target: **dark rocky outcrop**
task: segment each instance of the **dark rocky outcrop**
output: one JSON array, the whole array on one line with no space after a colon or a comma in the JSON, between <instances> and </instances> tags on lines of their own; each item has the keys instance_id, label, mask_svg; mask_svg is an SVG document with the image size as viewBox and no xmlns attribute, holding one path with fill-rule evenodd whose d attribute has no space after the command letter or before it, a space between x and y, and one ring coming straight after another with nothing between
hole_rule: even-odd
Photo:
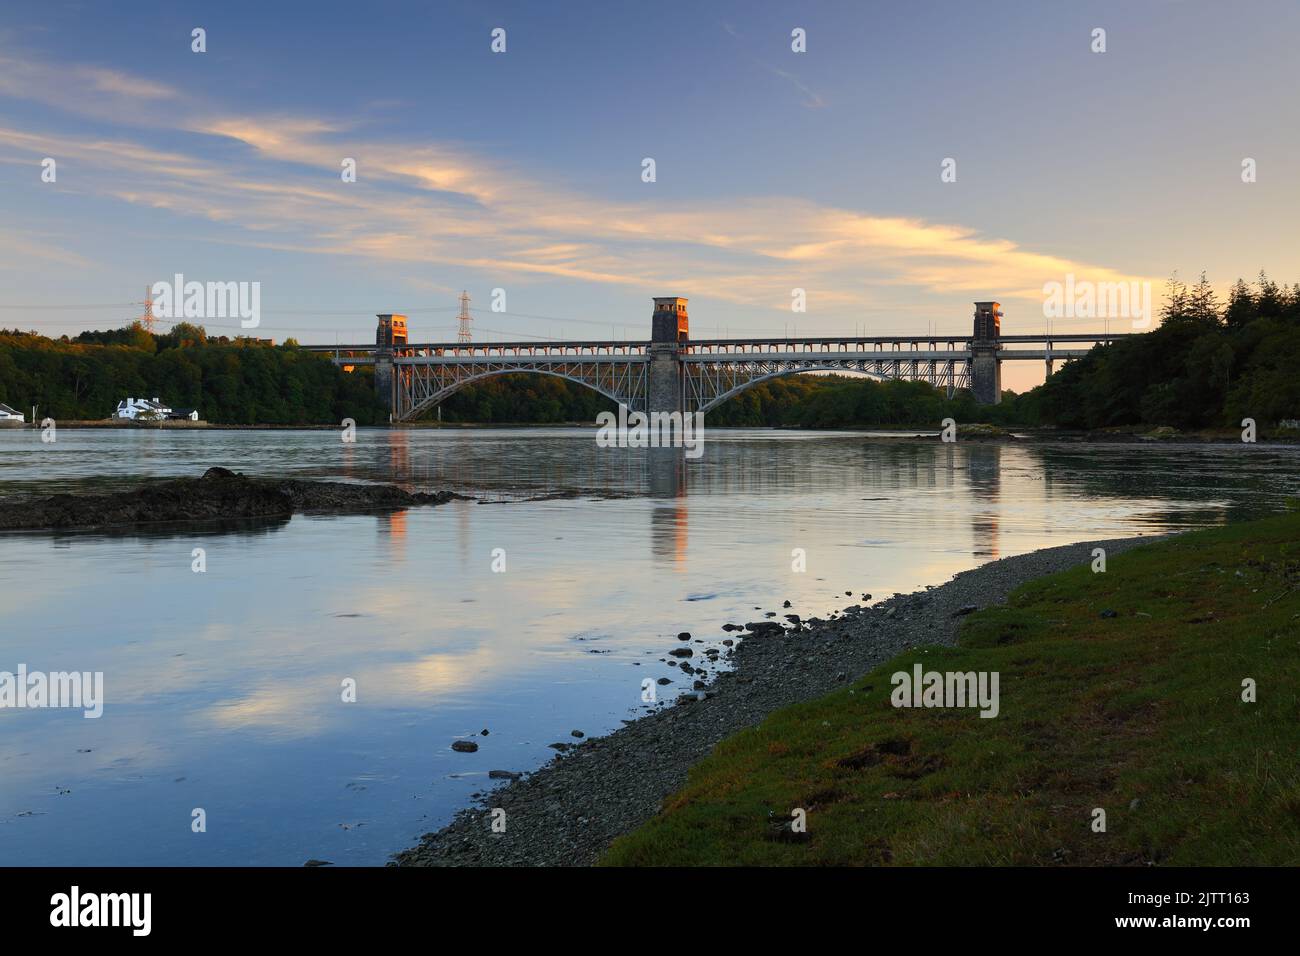
<instances>
[{"instance_id":1,"label":"dark rocky outcrop","mask_svg":"<svg viewBox=\"0 0 1300 956\"><path fill-rule=\"evenodd\" d=\"M459 496L449 492L430 493L410 492L395 486L316 481L254 478L222 468L210 468L202 477L151 481L129 491L87 495L60 494L0 504L0 530L63 530L120 527L160 523L285 518L299 512L352 513L394 510L416 506L441 504Z\"/></svg>"}]
</instances>

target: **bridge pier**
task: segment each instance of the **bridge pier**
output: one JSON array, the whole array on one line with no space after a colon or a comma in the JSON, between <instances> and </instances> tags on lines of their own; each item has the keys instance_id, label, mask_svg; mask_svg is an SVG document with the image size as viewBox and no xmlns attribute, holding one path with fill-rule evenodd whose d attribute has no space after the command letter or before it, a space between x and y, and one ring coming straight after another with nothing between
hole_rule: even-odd
<instances>
[{"instance_id":1,"label":"bridge pier","mask_svg":"<svg viewBox=\"0 0 1300 956\"><path fill-rule=\"evenodd\" d=\"M655 297L655 308L652 317L652 328L646 384L646 413L684 411L684 371L679 355L681 345L689 341L689 323L687 309L687 299L678 297Z\"/></svg>"},{"instance_id":2,"label":"bridge pier","mask_svg":"<svg viewBox=\"0 0 1300 956\"><path fill-rule=\"evenodd\" d=\"M974 328L970 348L971 352L970 369L971 391L978 404L999 404L1001 399L1000 360L998 354L1002 347L999 341L1001 312L999 302L975 302Z\"/></svg>"},{"instance_id":3,"label":"bridge pier","mask_svg":"<svg viewBox=\"0 0 1300 956\"><path fill-rule=\"evenodd\" d=\"M377 314L376 348L374 354L375 394L388 410L388 421L392 422L399 411L394 376L394 347L405 346L408 341L406 315L390 314Z\"/></svg>"},{"instance_id":4,"label":"bridge pier","mask_svg":"<svg viewBox=\"0 0 1300 956\"><path fill-rule=\"evenodd\" d=\"M381 348L374 353L375 392L380 401L388 410L388 421L392 423L396 411L395 404L394 373L393 353L391 349Z\"/></svg>"}]
</instances>

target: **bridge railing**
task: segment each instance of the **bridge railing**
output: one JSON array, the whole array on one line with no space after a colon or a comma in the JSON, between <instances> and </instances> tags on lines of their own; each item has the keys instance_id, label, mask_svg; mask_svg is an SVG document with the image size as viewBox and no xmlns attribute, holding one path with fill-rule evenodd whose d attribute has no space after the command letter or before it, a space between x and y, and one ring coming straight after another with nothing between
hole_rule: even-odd
<instances>
[{"instance_id":1,"label":"bridge railing","mask_svg":"<svg viewBox=\"0 0 1300 956\"><path fill-rule=\"evenodd\" d=\"M677 352L684 361L733 359L744 362L756 356L771 357L833 355L841 358L899 356L911 358L955 358L969 356L975 340L969 336L825 336L817 337L797 337L693 340L682 343ZM446 362L473 362L514 356L530 359L579 357L615 360L645 360L649 353L649 343L623 340L588 340L561 342L408 343L390 349L396 361L435 360ZM998 338L999 359L1007 360L1079 357L1088 350L1058 348L1058 344L1108 343L1135 333L1080 333L1005 335ZM369 364L380 347L372 344L303 345L303 350L331 354L340 363ZM1040 349L1013 349L1006 346L1040 344Z\"/></svg>"}]
</instances>

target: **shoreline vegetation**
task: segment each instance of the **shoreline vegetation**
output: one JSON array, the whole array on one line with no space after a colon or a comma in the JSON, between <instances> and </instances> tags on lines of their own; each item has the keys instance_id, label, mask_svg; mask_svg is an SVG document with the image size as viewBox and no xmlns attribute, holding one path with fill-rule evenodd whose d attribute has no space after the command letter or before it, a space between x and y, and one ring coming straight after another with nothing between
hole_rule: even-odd
<instances>
[{"instance_id":1,"label":"shoreline vegetation","mask_svg":"<svg viewBox=\"0 0 1300 956\"><path fill-rule=\"evenodd\" d=\"M735 661L735 669L605 737L587 738L540 769L499 788L394 859L394 865L1295 865L1300 858L1300 730L1293 691L1300 677L1300 511L1269 518L1173 535L1073 544L990 562L935 587L786 627L767 620L747 625L734 649L717 638L693 642ZM975 709L891 707L892 674L924 670L1000 674L999 716L985 721ZM504 808L512 836L491 833L490 808ZM795 808L806 813L806 832L790 826ZM1096 547L1106 550L1106 572L1094 572Z\"/></svg>"},{"instance_id":2,"label":"shoreline vegetation","mask_svg":"<svg viewBox=\"0 0 1300 956\"><path fill-rule=\"evenodd\" d=\"M1300 664L1300 512L1188 533L1118 556L1101 575L1084 566L1028 582L1014 591L1005 605L985 608L967 618L955 648L912 650L831 695L787 709L717 747L649 823L615 843L601 861L612 865L784 864L789 865L1295 865L1300 858L1300 738L1295 692ZM983 721L972 711L891 707L891 675L919 665L929 670L1001 673L1000 718ZM789 831L789 807L804 807L812 824L799 836Z\"/></svg>"}]
</instances>

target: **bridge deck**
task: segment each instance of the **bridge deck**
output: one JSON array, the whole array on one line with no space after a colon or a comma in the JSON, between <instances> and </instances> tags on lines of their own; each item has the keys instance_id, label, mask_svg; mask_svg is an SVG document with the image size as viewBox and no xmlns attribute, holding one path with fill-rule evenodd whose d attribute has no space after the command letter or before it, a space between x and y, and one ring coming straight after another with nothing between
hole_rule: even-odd
<instances>
[{"instance_id":1,"label":"bridge deck","mask_svg":"<svg viewBox=\"0 0 1300 956\"><path fill-rule=\"evenodd\" d=\"M969 351L973 336L895 336L716 339L694 339L682 344L681 353L685 358L697 353L737 355L777 351L811 353L867 352L862 345L878 346L870 352L904 353L943 352L946 358L956 351ZM431 354L465 356L478 354L573 355L645 355L650 343L621 340L575 340L562 342L514 341L470 343L450 342L408 343L395 349L398 353ZM1105 332L1001 336L998 341L1004 344L1024 344L1039 343L1051 348L1054 355L1065 355L1055 348L1055 343L1104 343L1128 337L1136 333L1112 333ZM378 347L373 344L350 343L331 345L302 345L308 351L356 355L372 354ZM947 350L939 349L940 343L947 344Z\"/></svg>"},{"instance_id":2,"label":"bridge deck","mask_svg":"<svg viewBox=\"0 0 1300 956\"><path fill-rule=\"evenodd\" d=\"M809 362L821 358L838 363L851 362L930 362L969 361L973 354L967 350L888 351L789 351L688 353L678 356L684 364L738 364L780 362ZM540 353L529 355L504 355L477 352L464 354L424 355L395 355L393 361L397 365L464 365L481 364L530 366L549 357L561 358L560 353ZM1037 361L1078 359L1086 355L1088 349L1012 350L1008 349L997 353L1000 361L1033 360ZM588 353L579 357L585 361L615 364L645 364L651 360L648 354ZM350 365L369 365L375 362L373 355L340 356L337 362Z\"/></svg>"}]
</instances>

